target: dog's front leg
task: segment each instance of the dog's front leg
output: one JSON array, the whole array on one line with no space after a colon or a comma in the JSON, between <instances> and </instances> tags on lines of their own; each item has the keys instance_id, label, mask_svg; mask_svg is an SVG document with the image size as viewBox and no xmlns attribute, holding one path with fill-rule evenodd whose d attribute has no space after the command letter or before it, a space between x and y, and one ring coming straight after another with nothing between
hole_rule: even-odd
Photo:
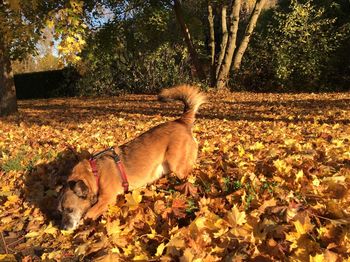
<instances>
[{"instance_id":1,"label":"dog's front leg","mask_svg":"<svg viewBox=\"0 0 350 262\"><path fill-rule=\"evenodd\" d=\"M85 219L90 219L95 220L100 216L108 209L108 205L113 204L113 202L116 200L113 198L107 198L99 197L99 199L97 203L89 209L85 216Z\"/></svg>"}]
</instances>

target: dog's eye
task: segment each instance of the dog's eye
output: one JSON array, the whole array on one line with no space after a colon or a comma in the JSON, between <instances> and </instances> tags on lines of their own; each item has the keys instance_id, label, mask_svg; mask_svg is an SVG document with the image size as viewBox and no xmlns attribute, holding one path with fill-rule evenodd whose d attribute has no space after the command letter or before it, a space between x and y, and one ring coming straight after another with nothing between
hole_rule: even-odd
<instances>
[{"instance_id":1,"label":"dog's eye","mask_svg":"<svg viewBox=\"0 0 350 262\"><path fill-rule=\"evenodd\" d=\"M73 211L73 209L72 208L68 208L64 210L68 213L72 213Z\"/></svg>"}]
</instances>

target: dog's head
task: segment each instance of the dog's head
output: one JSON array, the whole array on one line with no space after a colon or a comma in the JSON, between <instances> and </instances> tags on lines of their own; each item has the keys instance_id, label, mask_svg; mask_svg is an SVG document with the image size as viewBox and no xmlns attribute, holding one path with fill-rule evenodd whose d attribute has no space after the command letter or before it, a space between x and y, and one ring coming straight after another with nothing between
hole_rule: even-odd
<instances>
[{"instance_id":1,"label":"dog's head","mask_svg":"<svg viewBox=\"0 0 350 262\"><path fill-rule=\"evenodd\" d=\"M97 200L97 196L93 193L87 184L85 184L84 180L70 180L67 184L62 190L59 198L58 205L58 209L61 213L62 217L61 228L65 230L73 230L78 226L81 219L88 210L95 204ZM84 178L82 177L90 175L88 174L84 174L78 164L73 170L72 173L79 172L79 176L74 176ZM88 173L88 170L84 171Z\"/></svg>"}]
</instances>

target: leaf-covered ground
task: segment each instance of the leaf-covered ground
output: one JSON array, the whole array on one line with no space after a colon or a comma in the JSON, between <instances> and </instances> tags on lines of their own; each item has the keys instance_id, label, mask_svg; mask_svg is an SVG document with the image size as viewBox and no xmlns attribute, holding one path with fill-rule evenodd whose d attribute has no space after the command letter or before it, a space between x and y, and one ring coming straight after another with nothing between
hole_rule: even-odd
<instances>
[{"instance_id":1,"label":"leaf-covered ground","mask_svg":"<svg viewBox=\"0 0 350 262\"><path fill-rule=\"evenodd\" d=\"M175 117L181 113L182 107L179 103L158 103L155 96L133 95L101 99L72 99L30 100L19 102L19 116L2 119L0 123L0 233L0 259L31 261L49 260L58 261L128 261L132 260L157 261L350 261L350 93L316 94L267 94L233 93L218 95L210 94L209 103L201 109L194 130L200 145L199 159L194 171L186 181L180 181L174 176L164 177L154 184L126 195L117 196L116 202L102 218L90 224L81 225L74 233L62 231L58 228L59 218L55 207L58 193L70 168L76 163L78 154L85 150L96 152L112 145L119 145L134 138L151 127Z\"/></svg>"}]
</instances>

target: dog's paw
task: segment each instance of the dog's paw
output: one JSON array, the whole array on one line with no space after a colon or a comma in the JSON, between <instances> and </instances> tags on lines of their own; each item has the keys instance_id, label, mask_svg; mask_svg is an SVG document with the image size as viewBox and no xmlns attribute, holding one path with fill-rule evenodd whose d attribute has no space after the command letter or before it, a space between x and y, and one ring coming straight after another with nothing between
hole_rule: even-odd
<instances>
[{"instance_id":1,"label":"dog's paw","mask_svg":"<svg viewBox=\"0 0 350 262\"><path fill-rule=\"evenodd\" d=\"M93 212L88 211L85 215L84 218L84 220L96 220L96 214Z\"/></svg>"}]
</instances>

